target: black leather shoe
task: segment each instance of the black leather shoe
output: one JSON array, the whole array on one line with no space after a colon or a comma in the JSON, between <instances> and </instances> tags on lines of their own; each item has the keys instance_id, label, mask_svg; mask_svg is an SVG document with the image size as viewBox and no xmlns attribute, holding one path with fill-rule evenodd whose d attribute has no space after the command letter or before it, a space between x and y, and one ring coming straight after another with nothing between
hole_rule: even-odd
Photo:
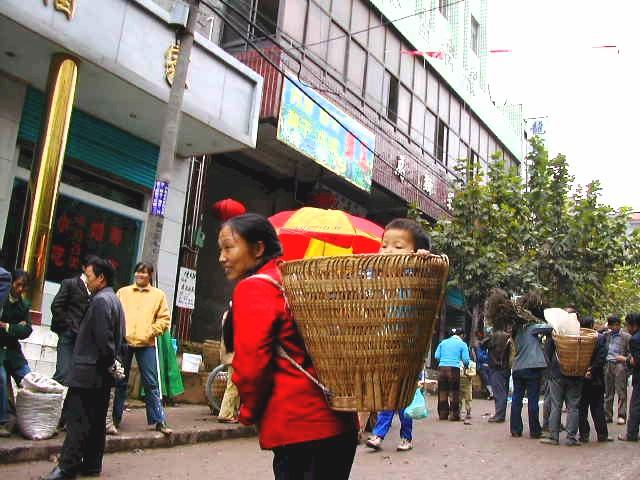
<instances>
[{"instance_id":1,"label":"black leather shoe","mask_svg":"<svg viewBox=\"0 0 640 480\"><path fill-rule=\"evenodd\" d=\"M66 473L57 466L49 473L49 474L41 477L40 476L41 480L56 480L73 479L77 478L75 474Z\"/></svg>"}]
</instances>

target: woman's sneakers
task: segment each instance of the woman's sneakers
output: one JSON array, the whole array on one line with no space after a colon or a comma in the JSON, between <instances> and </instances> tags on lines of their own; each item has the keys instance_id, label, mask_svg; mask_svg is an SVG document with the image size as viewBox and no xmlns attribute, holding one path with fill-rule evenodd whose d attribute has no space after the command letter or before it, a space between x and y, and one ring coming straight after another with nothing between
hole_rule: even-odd
<instances>
[{"instance_id":1,"label":"woman's sneakers","mask_svg":"<svg viewBox=\"0 0 640 480\"><path fill-rule=\"evenodd\" d=\"M397 451L408 451L412 449L412 444L410 440L404 438L403 437L397 447Z\"/></svg>"},{"instance_id":2,"label":"woman's sneakers","mask_svg":"<svg viewBox=\"0 0 640 480\"><path fill-rule=\"evenodd\" d=\"M366 446L373 449L378 450L380 449L383 439L378 436L374 435L370 437L369 437L367 441L366 442Z\"/></svg>"}]
</instances>

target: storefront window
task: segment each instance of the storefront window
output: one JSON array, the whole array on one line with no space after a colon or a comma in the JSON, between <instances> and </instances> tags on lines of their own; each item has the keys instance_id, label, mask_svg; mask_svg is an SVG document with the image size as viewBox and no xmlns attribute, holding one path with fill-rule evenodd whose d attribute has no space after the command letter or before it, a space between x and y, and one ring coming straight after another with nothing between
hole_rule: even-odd
<instances>
[{"instance_id":1,"label":"storefront window","mask_svg":"<svg viewBox=\"0 0 640 480\"><path fill-rule=\"evenodd\" d=\"M378 59L384 60L385 40L385 27L381 25L381 21L380 17L375 15L373 11L370 12L369 37L369 51L375 55Z\"/></svg>"},{"instance_id":2,"label":"storefront window","mask_svg":"<svg viewBox=\"0 0 640 480\"><path fill-rule=\"evenodd\" d=\"M336 39L328 42L328 63L338 72L343 76L344 72L346 51L348 37L347 33L336 24L332 22L329 38L332 39Z\"/></svg>"},{"instance_id":3,"label":"storefront window","mask_svg":"<svg viewBox=\"0 0 640 480\"><path fill-rule=\"evenodd\" d=\"M111 260L116 268L116 287L130 283L137 254L141 228L141 222L68 196L60 195L57 204L53 227L50 252L47 264L46 280L59 283L64 279L80 273L82 259L90 253ZM25 181L16 179L11 199L10 210L3 246L2 255L8 266L15 265L19 255L21 236L25 229L22 225L27 186Z\"/></svg>"},{"instance_id":4,"label":"storefront window","mask_svg":"<svg viewBox=\"0 0 640 480\"><path fill-rule=\"evenodd\" d=\"M348 80L354 85L358 91L362 90L365 69L366 55L366 51L351 40L348 62Z\"/></svg>"},{"instance_id":5,"label":"storefront window","mask_svg":"<svg viewBox=\"0 0 640 480\"><path fill-rule=\"evenodd\" d=\"M367 72L366 93L368 98L370 98L377 107L382 104L382 89L384 85L384 68L382 64L370 56L368 61Z\"/></svg>"},{"instance_id":6,"label":"storefront window","mask_svg":"<svg viewBox=\"0 0 640 480\"><path fill-rule=\"evenodd\" d=\"M350 17L351 11L351 0L335 0L332 5L332 17L342 25L347 28L349 28Z\"/></svg>"},{"instance_id":7,"label":"storefront window","mask_svg":"<svg viewBox=\"0 0 640 480\"><path fill-rule=\"evenodd\" d=\"M307 23L307 36L305 44L309 47L310 50L322 59L326 59L327 43L329 33L330 21L329 16L323 13L322 10L313 4L311 4L309 8L309 13Z\"/></svg>"},{"instance_id":8,"label":"storefront window","mask_svg":"<svg viewBox=\"0 0 640 480\"><path fill-rule=\"evenodd\" d=\"M301 44L304 42L304 29L307 10L307 0L287 0L285 10L284 8L283 27L284 31L294 40Z\"/></svg>"}]
</instances>

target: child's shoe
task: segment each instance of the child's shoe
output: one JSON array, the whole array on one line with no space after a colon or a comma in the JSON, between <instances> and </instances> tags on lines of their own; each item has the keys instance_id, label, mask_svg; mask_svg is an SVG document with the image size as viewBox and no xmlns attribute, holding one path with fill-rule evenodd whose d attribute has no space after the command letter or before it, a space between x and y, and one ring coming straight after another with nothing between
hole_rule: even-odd
<instances>
[{"instance_id":1,"label":"child's shoe","mask_svg":"<svg viewBox=\"0 0 640 480\"><path fill-rule=\"evenodd\" d=\"M410 440L404 438L403 437L397 447L397 451L408 451L412 449L412 444Z\"/></svg>"},{"instance_id":2,"label":"child's shoe","mask_svg":"<svg viewBox=\"0 0 640 480\"><path fill-rule=\"evenodd\" d=\"M366 446L373 449L378 450L380 449L383 439L378 436L374 435L370 437L369 437L366 443Z\"/></svg>"}]
</instances>

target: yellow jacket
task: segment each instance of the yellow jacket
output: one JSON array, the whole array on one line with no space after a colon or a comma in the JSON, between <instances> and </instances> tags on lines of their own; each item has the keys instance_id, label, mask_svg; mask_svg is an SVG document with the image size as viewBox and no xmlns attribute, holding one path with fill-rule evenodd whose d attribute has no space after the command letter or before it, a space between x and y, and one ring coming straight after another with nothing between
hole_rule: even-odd
<instances>
[{"instance_id":1,"label":"yellow jacket","mask_svg":"<svg viewBox=\"0 0 640 480\"><path fill-rule=\"evenodd\" d=\"M118 290L117 295L121 302L124 310L126 327L126 338L127 344L133 347L155 346L155 337L162 335L170 327L170 315L165 295L163 291L150 285L141 289L135 283Z\"/></svg>"}]
</instances>

